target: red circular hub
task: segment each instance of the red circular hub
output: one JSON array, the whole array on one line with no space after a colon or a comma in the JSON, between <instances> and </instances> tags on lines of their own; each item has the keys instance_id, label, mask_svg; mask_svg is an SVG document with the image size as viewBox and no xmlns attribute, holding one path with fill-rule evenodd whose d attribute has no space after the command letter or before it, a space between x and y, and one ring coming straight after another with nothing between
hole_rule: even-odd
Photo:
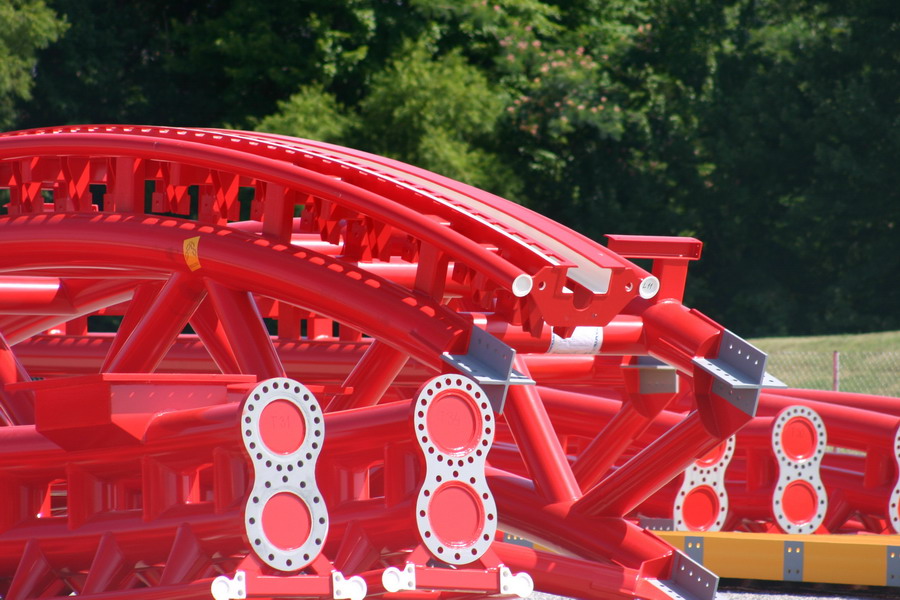
<instances>
[{"instance_id":1,"label":"red circular hub","mask_svg":"<svg viewBox=\"0 0 900 600\"><path fill-rule=\"evenodd\" d=\"M717 463L722 460L727 450L727 441L716 446L705 455L696 461L697 465L704 468L708 468L713 466Z\"/></svg>"},{"instance_id":2,"label":"red circular hub","mask_svg":"<svg viewBox=\"0 0 900 600\"><path fill-rule=\"evenodd\" d=\"M259 429L260 435L267 448L276 454L286 455L296 451L302 444L306 433L304 417L297 406L286 400L275 400L264 407L259 419Z\"/></svg>"},{"instance_id":3,"label":"red circular hub","mask_svg":"<svg viewBox=\"0 0 900 600\"><path fill-rule=\"evenodd\" d=\"M786 455L791 459L797 461L803 460L809 458L815 454L818 442L818 436L814 424L807 419L802 417L795 417L786 422L782 432L781 441L782 447Z\"/></svg>"},{"instance_id":4,"label":"red circular hub","mask_svg":"<svg viewBox=\"0 0 900 600\"><path fill-rule=\"evenodd\" d=\"M448 482L436 489L428 506L428 518L433 532L442 543L449 547L469 546L477 541L484 527L485 517L484 507L478 495L471 487L459 482Z\"/></svg>"},{"instance_id":5,"label":"red circular hub","mask_svg":"<svg viewBox=\"0 0 900 600\"><path fill-rule=\"evenodd\" d=\"M263 508L262 515L262 527L266 536L273 545L283 550L293 550L303 545L309 537L311 529L311 519L309 511L303 500L293 494L281 492L271 497Z\"/></svg>"},{"instance_id":6,"label":"red circular hub","mask_svg":"<svg viewBox=\"0 0 900 600\"><path fill-rule=\"evenodd\" d=\"M426 417L428 432L431 440L440 451L449 454L461 454L471 451L479 440L481 431L480 412L470 397L463 392L453 389L449 389L437 394L433 400Z\"/></svg>"},{"instance_id":7,"label":"red circular hub","mask_svg":"<svg viewBox=\"0 0 900 600\"><path fill-rule=\"evenodd\" d=\"M715 523L719 516L720 506L718 497L714 489L709 486L700 486L690 490L684 498L682 511L684 522L691 531L705 531Z\"/></svg>"},{"instance_id":8,"label":"red circular hub","mask_svg":"<svg viewBox=\"0 0 900 600\"><path fill-rule=\"evenodd\" d=\"M785 488L782 498L782 505L784 514L790 522L797 524L802 524L810 522L816 515L818 503L818 496L812 485L808 482L804 480L797 480L788 484Z\"/></svg>"}]
</instances>

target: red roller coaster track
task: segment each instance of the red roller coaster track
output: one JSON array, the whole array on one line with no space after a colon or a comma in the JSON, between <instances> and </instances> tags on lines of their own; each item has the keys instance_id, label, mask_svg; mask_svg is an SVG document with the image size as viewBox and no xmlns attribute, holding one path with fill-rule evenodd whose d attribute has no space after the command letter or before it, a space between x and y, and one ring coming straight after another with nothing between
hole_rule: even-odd
<instances>
[{"instance_id":1,"label":"red roller coaster track","mask_svg":"<svg viewBox=\"0 0 900 600\"><path fill-rule=\"evenodd\" d=\"M897 529L896 445L896 417L873 400L848 408L843 396L810 397L797 390L764 394L765 354L682 302L688 263L700 257L701 243L691 238L611 236L606 248L540 215L482 191L392 160L318 142L247 132L129 126L83 126L0 134L0 187L9 193L0 224L0 413L0 594L9 599L76 595L91 598L397 597L402 599L529 595L533 589L580 598L713 598L717 577L643 527L667 517L679 528L714 529L742 527L798 532L858 527ZM826 434L851 448L860 431L845 423L845 410L877 427L883 477L859 455L823 458ZM837 508L828 507L824 487L844 490ZM650 259L650 273L628 259ZM514 534L538 545L511 543Z\"/></svg>"}]
</instances>

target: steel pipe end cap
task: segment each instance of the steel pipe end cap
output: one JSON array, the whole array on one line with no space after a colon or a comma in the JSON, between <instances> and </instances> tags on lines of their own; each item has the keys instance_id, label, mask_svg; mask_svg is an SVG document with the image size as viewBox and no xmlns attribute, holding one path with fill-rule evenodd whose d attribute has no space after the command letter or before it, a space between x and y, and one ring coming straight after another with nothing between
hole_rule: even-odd
<instances>
[{"instance_id":1,"label":"steel pipe end cap","mask_svg":"<svg viewBox=\"0 0 900 600\"><path fill-rule=\"evenodd\" d=\"M659 293L660 287L660 282L658 278L651 275L641 281L638 292L641 298L646 299L652 299Z\"/></svg>"},{"instance_id":2,"label":"steel pipe end cap","mask_svg":"<svg viewBox=\"0 0 900 600\"><path fill-rule=\"evenodd\" d=\"M531 291L533 287L533 281L532 277L526 274L521 274L514 279L512 285L512 292L517 297L523 297L528 295Z\"/></svg>"}]
</instances>

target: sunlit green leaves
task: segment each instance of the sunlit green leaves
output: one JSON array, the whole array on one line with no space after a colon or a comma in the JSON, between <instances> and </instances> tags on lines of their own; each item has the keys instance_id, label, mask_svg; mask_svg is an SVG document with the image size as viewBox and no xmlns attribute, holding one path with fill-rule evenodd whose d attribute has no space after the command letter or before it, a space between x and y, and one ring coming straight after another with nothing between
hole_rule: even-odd
<instances>
[{"instance_id":1,"label":"sunlit green leaves","mask_svg":"<svg viewBox=\"0 0 900 600\"><path fill-rule=\"evenodd\" d=\"M41 0L6 0L0 3L0 128L11 126L14 115L14 104L17 99L30 99L34 74L37 63L37 51L47 46L65 32L67 26L65 20L59 16Z\"/></svg>"}]
</instances>

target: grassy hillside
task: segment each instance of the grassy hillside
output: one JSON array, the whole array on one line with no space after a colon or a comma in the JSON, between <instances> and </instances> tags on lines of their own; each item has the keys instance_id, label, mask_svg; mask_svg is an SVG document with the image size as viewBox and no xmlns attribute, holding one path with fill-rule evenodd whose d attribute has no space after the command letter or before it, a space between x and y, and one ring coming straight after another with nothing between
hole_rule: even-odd
<instances>
[{"instance_id":1,"label":"grassy hillside","mask_svg":"<svg viewBox=\"0 0 900 600\"><path fill-rule=\"evenodd\" d=\"M834 351L839 352L838 365L838 387L840 391L867 393L900 397L900 331L867 334L753 339L749 341L769 354L766 370L792 387L831 390L834 385Z\"/></svg>"},{"instance_id":2,"label":"grassy hillside","mask_svg":"<svg viewBox=\"0 0 900 600\"><path fill-rule=\"evenodd\" d=\"M748 340L753 344L767 353L786 352L831 352L835 351L846 352L852 351L885 352L900 351L900 331L874 333L800 337L783 337L761 338Z\"/></svg>"}]
</instances>

